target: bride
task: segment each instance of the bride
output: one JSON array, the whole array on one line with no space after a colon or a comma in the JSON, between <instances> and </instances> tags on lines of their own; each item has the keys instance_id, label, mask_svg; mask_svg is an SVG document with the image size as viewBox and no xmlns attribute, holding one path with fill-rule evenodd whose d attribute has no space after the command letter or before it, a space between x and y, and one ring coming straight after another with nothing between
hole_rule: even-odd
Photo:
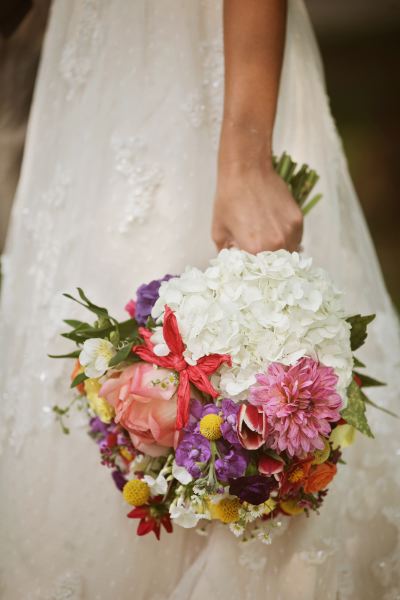
<instances>
[{"instance_id":1,"label":"bride","mask_svg":"<svg viewBox=\"0 0 400 600\"><path fill-rule=\"evenodd\" d=\"M372 244L350 180L343 152L329 109L318 51L302 0L226 0L223 5L213 0L109 0L54 0L33 105L24 160L3 266L4 275L1 310L1 521L1 592L6 600L101 600L106 598L147 600L258 599L291 600L333 599L394 600L400 598L399 430L396 420L371 408L369 416L376 440L361 439L346 452L346 461L319 516L297 517L277 530L271 546L239 543L217 525L206 538L184 529L165 539L137 538L119 493L114 488L77 416L68 440L54 424L51 407L67 397L65 364L48 359L46 353L66 350L58 335L62 320L72 309L61 294L83 284L90 298L108 305L116 315L138 285L168 272L178 273L188 264L204 267L215 251L210 231L218 248L235 245L252 252L278 248L299 249L300 242L316 263L326 268L344 292L347 309L377 314L364 354L373 375L390 383L373 396L381 405L397 411L399 343L398 324L385 288ZM318 171L323 199L304 222L290 194L271 168L272 149L276 154L286 150L299 162L306 162Z\"/></svg>"}]
</instances>

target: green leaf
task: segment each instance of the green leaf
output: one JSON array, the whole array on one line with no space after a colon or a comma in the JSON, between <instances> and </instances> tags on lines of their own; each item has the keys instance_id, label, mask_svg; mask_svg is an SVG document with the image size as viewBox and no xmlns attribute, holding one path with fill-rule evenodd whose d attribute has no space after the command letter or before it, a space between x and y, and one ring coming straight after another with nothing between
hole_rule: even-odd
<instances>
[{"instance_id":1,"label":"green leaf","mask_svg":"<svg viewBox=\"0 0 400 600\"><path fill-rule=\"evenodd\" d=\"M119 332L121 339L128 339L132 340L137 339L139 340L138 331L138 327L137 322L133 319L129 319L118 324Z\"/></svg>"},{"instance_id":2,"label":"green leaf","mask_svg":"<svg viewBox=\"0 0 400 600\"><path fill-rule=\"evenodd\" d=\"M48 357L53 358L79 358L80 352L82 352L78 349L79 350L76 350L67 354L57 355L50 355L49 353Z\"/></svg>"},{"instance_id":3,"label":"green leaf","mask_svg":"<svg viewBox=\"0 0 400 600\"><path fill-rule=\"evenodd\" d=\"M348 404L346 408L341 411L341 415L346 422L354 427L359 431L369 437L374 438L373 434L369 426L366 416L366 404L363 396L364 396L359 386L353 381L352 381L347 390L348 396Z\"/></svg>"},{"instance_id":4,"label":"green leaf","mask_svg":"<svg viewBox=\"0 0 400 600\"><path fill-rule=\"evenodd\" d=\"M354 351L363 345L366 339L367 335L367 328L368 324L374 320L375 316L374 314L363 316L359 314L347 318L347 322L351 325L351 335L350 339L351 345L351 349Z\"/></svg>"},{"instance_id":5,"label":"green leaf","mask_svg":"<svg viewBox=\"0 0 400 600\"><path fill-rule=\"evenodd\" d=\"M360 379L361 383L361 387L385 386L387 384L378 380L368 376L362 373L354 371L353 373Z\"/></svg>"},{"instance_id":6,"label":"green leaf","mask_svg":"<svg viewBox=\"0 0 400 600\"><path fill-rule=\"evenodd\" d=\"M366 365L359 360L356 356L353 356L353 359L354 367L359 368L365 368Z\"/></svg>"},{"instance_id":7,"label":"green leaf","mask_svg":"<svg viewBox=\"0 0 400 600\"><path fill-rule=\"evenodd\" d=\"M83 382L88 378L86 374L82 372L83 373L79 373L73 380L70 387L73 388L74 388Z\"/></svg>"},{"instance_id":8,"label":"green leaf","mask_svg":"<svg viewBox=\"0 0 400 600\"><path fill-rule=\"evenodd\" d=\"M363 398L364 402L385 413L395 418L400 418L397 414L385 408L380 406L371 400L362 392L361 391Z\"/></svg>"},{"instance_id":9,"label":"green leaf","mask_svg":"<svg viewBox=\"0 0 400 600\"><path fill-rule=\"evenodd\" d=\"M82 289L78 287L77 289L80 297L87 305L89 309L100 317L108 317L108 311L105 307L101 307L91 302L87 296L85 294Z\"/></svg>"},{"instance_id":10,"label":"green leaf","mask_svg":"<svg viewBox=\"0 0 400 600\"><path fill-rule=\"evenodd\" d=\"M108 366L111 367L117 365L122 362L126 360L131 352L132 347L134 342L130 342L125 346L118 351L110 361Z\"/></svg>"},{"instance_id":11,"label":"green leaf","mask_svg":"<svg viewBox=\"0 0 400 600\"><path fill-rule=\"evenodd\" d=\"M69 319L65 319L63 322L75 329L84 326L89 326L89 324L78 320Z\"/></svg>"},{"instance_id":12,"label":"green leaf","mask_svg":"<svg viewBox=\"0 0 400 600\"><path fill-rule=\"evenodd\" d=\"M83 306L95 314L100 318L104 318L108 319L109 317L107 309L105 307L101 307L96 305L89 300L81 288L77 288L79 296L82 299L80 300L67 293L62 294L67 298L70 299Z\"/></svg>"},{"instance_id":13,"label":"green leaf","mask_svg":"<svg viewBox=\"0 0 400 600\"><path fill-rule=\"evenodd\" d=\"M310 211L322 198L322 194L317 194L304 206L302 208L303 215L306 216Z\"/></svg>"},{"instance_id":14,"label":"green leaf","mask_svg":"<svg viewBox=\"0 0 400 600\"><path fill-rule=\"evenodd\" d=\"M309 197L319 178L317 173L309 168L305 163L298 168L296 164L289 155L284 152L280 157L273 156L273 165L276 172L285 182L288 186L291 193L297 203L306 215L321 198L321 194L315 195L306 205L306 202Z\"/></svg>"}]
</instances>

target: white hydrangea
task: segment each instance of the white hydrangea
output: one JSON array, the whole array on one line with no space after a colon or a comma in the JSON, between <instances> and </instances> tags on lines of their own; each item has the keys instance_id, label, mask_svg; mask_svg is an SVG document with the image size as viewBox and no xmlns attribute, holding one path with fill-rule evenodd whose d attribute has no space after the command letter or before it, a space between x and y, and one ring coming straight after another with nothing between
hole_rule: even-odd
<instances>
[{"instance_id":1,"label":"white hydrangea","mask_svg":"<svg viewBox=\"0 0 400 600\"><path fill-rule=\"evenodd\" d=\"M333 284L324 270L312 266L312 259L282 250L275 252L262 252L255 256L237 249L224 249L205 271L188 267L181 276L162 283L159 298L153 309L152 316L161 324L165 304L175 312L182 337L186 345L185 359L193 365L202 356L212 353L231 354L233 367L223 366L212 382L224 395L237 400L245 399L248 387L255 383L255 374L264 371L271 362L278 361L285 364L293 364L302 356L310 356L333 368L339 377L338 392L346 399L346 388L350 382L353 362L350 344L350 327L346 320L340 292ZM159 327L152 338L160 355L168 352Z\"/></svg>"}]
</instances>

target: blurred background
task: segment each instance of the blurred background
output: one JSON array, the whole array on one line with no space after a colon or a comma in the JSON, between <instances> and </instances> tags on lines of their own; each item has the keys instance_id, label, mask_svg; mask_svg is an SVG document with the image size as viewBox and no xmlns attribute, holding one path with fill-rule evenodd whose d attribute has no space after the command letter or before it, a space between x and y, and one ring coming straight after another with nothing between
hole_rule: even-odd
<instances>
[{"instance_id":1,"label":"blurred background","mask_svg":"<svg viewBox=\"0 0 400 600\"><path fill-rule=\"evenodd\" d=\"M328 92L337 126L342 137L352 176L374 240L389 290L400 310L400 218L398 176L400 169L399 159L400 121L400 0L306 0L315 27L325 66ZM4 243L9 212L17 183L22 156L26 127L50 1L44 0L15 0L4 8L0 0L1 35L0 40L0 253ZM6 12L13 5L13 17Z\"/></svg>"}]
</instances>

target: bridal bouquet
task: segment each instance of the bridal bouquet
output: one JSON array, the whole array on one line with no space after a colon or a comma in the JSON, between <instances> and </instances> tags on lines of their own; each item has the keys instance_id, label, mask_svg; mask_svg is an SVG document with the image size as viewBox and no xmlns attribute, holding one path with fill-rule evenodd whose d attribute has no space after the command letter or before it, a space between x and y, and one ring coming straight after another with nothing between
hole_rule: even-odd
<instances>
[{"instance_id":1,"label":"bridal bouquet","mask_svg":"<svg viewBox=\"0 0 400 600\"><path fill-rule=\"evenodd\" d=\"M139 520L138 535L154 532L158 539L162 528L171 533L174 525L204 531L210 521L216 520L226 524L235 535L243 539L258 538L267 542L278 518L318 511L341 462L342 450L353 441L356 429L372 437L366 417L366 404L370 402L362 388L381 383L354 370L365 366L352 353L365 342L367 326L374 316L346 316L340 294L324 271L313 266L311 259L288 251L264 252L254 256L238 249L222 250L204 271L189 266L181 276L167 276L140 286L126 308L131 318L119 323L105 308L93 304L80 288L78 301L97 316L94 324L67 319L71 330L63 335L77 344L77 350L66 356L76 359L71 382L87 418L89 433L98 445L102 463L111 469L113 480L131 509L127 517ZM63 425L69 408L53 407Z\"/></svg>"}]
</instances>

